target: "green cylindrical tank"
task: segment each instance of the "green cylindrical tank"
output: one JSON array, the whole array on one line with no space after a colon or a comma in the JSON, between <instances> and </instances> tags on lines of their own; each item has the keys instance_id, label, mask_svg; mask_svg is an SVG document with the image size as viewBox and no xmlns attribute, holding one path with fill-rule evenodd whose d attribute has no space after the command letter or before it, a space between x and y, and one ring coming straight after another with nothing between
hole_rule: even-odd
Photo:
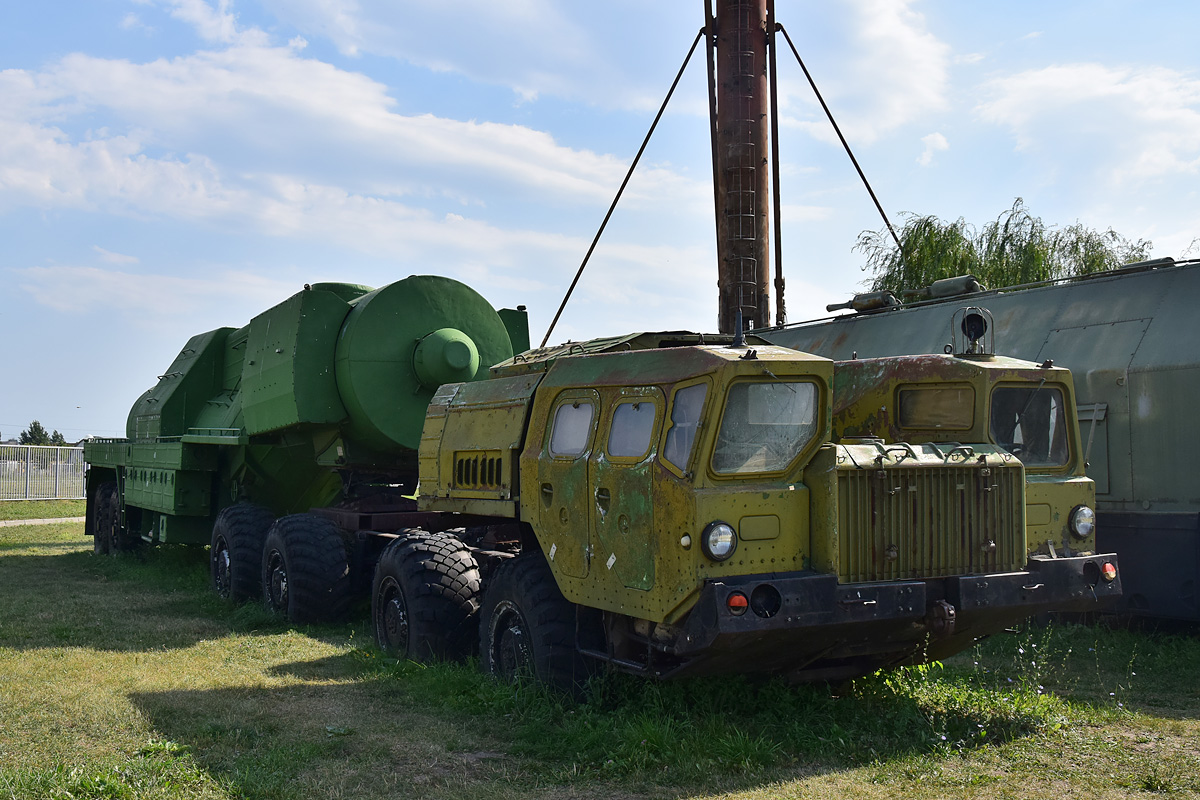
<instances>
[{"instance_id":1,"label":"green cylindrical tank","mask_svg":"<svg viewBox=\"0 0 1200 800\"><path fill-rule=\"evenodd\" d=\"M490 366L513 357L512 348L506 326L491 305L470 287L450 279L417 275L376 290L356 300L339 333L336 345L336 380L339 393L348 413L347 436L381 451L417 450L427 407L438 385L484 378Z\"/></svg>"}]
</instances>

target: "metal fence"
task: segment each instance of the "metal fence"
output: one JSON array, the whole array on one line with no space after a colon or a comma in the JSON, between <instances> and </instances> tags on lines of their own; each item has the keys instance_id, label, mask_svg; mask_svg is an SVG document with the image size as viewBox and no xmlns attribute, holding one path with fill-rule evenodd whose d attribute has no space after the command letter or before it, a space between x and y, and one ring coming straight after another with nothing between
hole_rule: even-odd
<instances>
[{"instance_id":1,"label":"metal fence","mask_svg":"<svg viewBox=\"0 0 1200 800\"><path fill-rule=\"evenodd\" d=\"M0 501L38 499L82 499L85 495L85 465L82 447L14 445L0 445Z\"/></svg>"}]
</instances>

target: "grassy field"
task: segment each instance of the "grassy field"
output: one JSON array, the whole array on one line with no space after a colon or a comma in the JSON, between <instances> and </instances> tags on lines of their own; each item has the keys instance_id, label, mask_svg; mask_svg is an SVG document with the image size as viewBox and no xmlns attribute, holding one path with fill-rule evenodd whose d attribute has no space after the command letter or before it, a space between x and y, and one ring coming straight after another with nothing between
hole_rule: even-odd
<instances>
[{"instance_id":1,"label":"grassy field","mask_svg":"<svg viewBox=\"0 0 1200 800\"><path fill-rule=\"evenodd\" d=\"M169 547L115 557L95 557L79 522L0 528L0 798L404 798L850 797L1119 798L1200 795L1200 642L1190 633L1144 633L1064 625L997 637L943 665L877 676L840 687L789 687L777 681L731 679L652 684L610 675L596 682L587 703L572 704L528 687L497 686L469 665L424 667L387 661L373 646L363 616L343 626L296 628L282 625L255 607L228 608L208 592L205 553Z\"/></svg>"},{"instance_id":2,"label":"grassy field","mask_svg":"<svg viewBox=\"0 0 1200 800\"><path fill-rule=\"evenodd\" d=\"M23 519L52 519L76 517L81 517L85 515L86 502L82 500L14 500L0 502L0 521Z\"/></svg>"}]
</instances>

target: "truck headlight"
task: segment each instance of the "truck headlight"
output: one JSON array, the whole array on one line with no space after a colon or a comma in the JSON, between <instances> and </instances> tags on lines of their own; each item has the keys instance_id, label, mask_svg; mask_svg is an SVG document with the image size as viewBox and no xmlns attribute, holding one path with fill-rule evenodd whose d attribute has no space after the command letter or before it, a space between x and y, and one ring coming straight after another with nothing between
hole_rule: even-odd
<instances>
[{"instance_id":1,"label":"truck headlight","mask_svg":"<svg viewBox=\"0 0 1200 800\"><path fill-rule=\"evenodd\" d=\"M701 536L701 545L705 555L712 560L717 562L724 561L731 557L736 549L737 543L737 535L733 528L724 522L714 521L705 528Z\"/></svg>"},{"instance_id":2,"label":"truck headlight","mask_svg":"<svg viewBox=\"0 0 1200 800\"><path fill-rule=\"evenodd\" d=\"M1092 535L1095 531L1095 512L1089 507L1085 505L1079 505L1072 510L1069 519L1069 526L1072 534L1079 538L1086 538Z\"/></svg>"}]
</instances>

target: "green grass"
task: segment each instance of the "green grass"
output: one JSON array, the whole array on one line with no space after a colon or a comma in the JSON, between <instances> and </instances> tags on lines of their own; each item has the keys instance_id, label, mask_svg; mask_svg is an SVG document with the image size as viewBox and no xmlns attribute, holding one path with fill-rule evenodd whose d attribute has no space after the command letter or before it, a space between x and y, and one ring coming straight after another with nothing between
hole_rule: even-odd
<instances>
[{"instance_id":1,"label":"green grass","mask_svg":"<svg viewBox=\"0 0 1200 800\"><path fill-rule=\"evenodd\" d=\"M82 517L85 513L85 500L16 500L0 502L0 521L7 520L30 519L51 519L75 517Z\"/></svg>"},{"instance_id":2,"label":"green grass","mask_svg":"<svg viewBox=\"0 0 1200 800\"><path fill-rule=\"evenodd\" d=\"M112 557L94 556L78 522L0 529L0 798L200 798L561 797L1060 797L1065 794L1100 797L1192 796L1200 792L1199 645L1194 637L1063 625L996 637L943 664L878 675L837 687L790 686L776 680L729 678L656 683L611 674L592 682L586 702L575 703L530 686L508 687L485 678L472 664L423 666L386 660L370 642L365 623L294 629L253 606L231 609L208 592L206 554L197 549L160 548Z\"/></svg>"}]
</instances>

